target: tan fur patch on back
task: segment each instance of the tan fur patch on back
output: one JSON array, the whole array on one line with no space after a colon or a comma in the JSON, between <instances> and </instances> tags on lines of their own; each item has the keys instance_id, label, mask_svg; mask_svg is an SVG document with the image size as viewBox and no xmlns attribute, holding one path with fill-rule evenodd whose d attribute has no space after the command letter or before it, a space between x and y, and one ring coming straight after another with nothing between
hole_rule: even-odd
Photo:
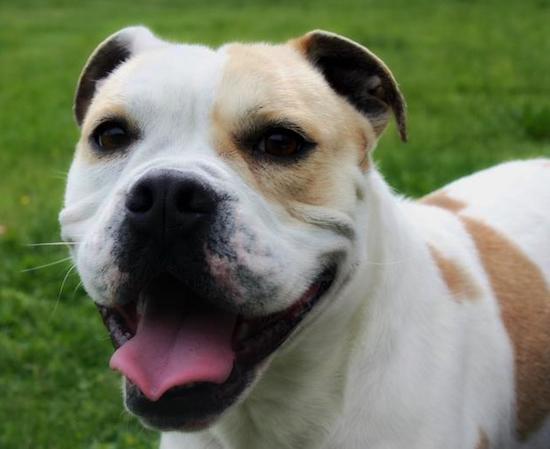
<instances>
[{"instance_id":1,"label":"tan fur patch on back","mask_svg":"<svg viewBox=\"0 0 550 449\"><path fill-rule=\"evenodd\" d=\"M479 440L476 449L489 449L489 440L486 433L481 428L479 434Z\"/></svg>"},{"instance_id":2,"label":"tan fur patch on back","mask_svg":"<svg viewBox=\"0 0 550 449\"><path fill-rule=\"evenodd\" d=\"M500 303L503 320L514 347L516 371L517 430L520 438L524 440L542 425L545 418L550 412L550 291L540 270L515 244L489 226L473 218L462 217L464 224L476 243L482 262L489 276L492 287Z\"/></svg>"},{"instance_id":3,"label":"tan fur patch on back","mask_svg":"<svg viewBox=\"0 0 550 449\"><path fill-rule=\"evenodd\" d=\"M449 290L455 299L460 302L464 299L473 301L480 297L480 290L474 279L463 266L459 265L455 260L445 257L438 249L431 245L429 247L430 251Z\"/></svg>"},{"instance_id":4,"label":"tan fur patch on back","mask_svg":"<svg viewBox=\"0 0 550 449\"><path fill-rule=\"evenodd\" d=\"M452 212L458 212L463 209L467 206L464 202L451 198L446 192L441 190L430 194L418 200L423 204L434 206L446 209Z\"/></svg>"}]
</instances>

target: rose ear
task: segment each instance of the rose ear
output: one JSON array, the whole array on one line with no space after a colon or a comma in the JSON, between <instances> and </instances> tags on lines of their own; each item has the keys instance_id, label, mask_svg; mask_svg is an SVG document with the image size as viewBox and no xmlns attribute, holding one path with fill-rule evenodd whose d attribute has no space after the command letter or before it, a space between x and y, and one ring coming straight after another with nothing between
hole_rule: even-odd
<instances>
[{"instance_id":1,"label":"rose ear","mask_svg":"<svg viewBox=\"0 0 550 449\"><path fill-rule=\"evenodd\" d=\"M351 104L368 118L378 136L382 133L388 122L391 109L396 120L400 136L403 141L407 140L405 101L392 74L386 65L374 54L364 47L346 38L335 34L322 31L313 31L293 42L297 47L313 65L319 69L332 89L347 99Z\"/></svg>"},{"instance_id":2,"label":"rose ear","mask_svg":"<svg viewBox=\"0 0 550 449\"><path fill-rule=\"evenodd\" d=\"M80 127L96 91L97 83L106 78L119 66L129 59L135 54L142 51L162 45L163 41L157 38L148 28L140 26L125 28L107 38L97 47L87 61L81 74L78 83L73 107L76 120Z\"/></svg>"}]
</instances>

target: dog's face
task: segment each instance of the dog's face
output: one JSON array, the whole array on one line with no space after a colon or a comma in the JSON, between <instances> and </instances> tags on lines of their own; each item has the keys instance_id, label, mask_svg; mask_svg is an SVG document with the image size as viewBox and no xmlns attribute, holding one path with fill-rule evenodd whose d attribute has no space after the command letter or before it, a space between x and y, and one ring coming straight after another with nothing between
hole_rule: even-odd
<instances>
[{"instance_id":1,"label":"dog's face","mask_svg":"<svg viewBox=\"0 0 550 449\"><path fill-rule=\"evenodd\" d=\"M313 325L315 314L335 298L355 260L354 240L358 232L355 215L362 197L362 175L369 165L369 154L393 110L404 138L404 102L387 67L363 47L330 33L314 32L283 45L227 45L215 51L201 46L177 45L161 41L144 28L127 28L103 42L89 60L80 79L74 108L82 133L70 172L61 220L63 238L72 244L72 254L87 292L97 304L117 349L110 364L125 376L125 405L148 425L162 430L206 427L239 398L269 364L270 356L301 327Z\"/></svg>"}]
</instances>

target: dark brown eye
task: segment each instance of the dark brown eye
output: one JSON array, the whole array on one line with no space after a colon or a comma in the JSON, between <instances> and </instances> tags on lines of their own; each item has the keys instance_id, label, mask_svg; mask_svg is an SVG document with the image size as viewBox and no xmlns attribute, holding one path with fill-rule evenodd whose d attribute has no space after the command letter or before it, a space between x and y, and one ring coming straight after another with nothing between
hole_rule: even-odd
<instances>
[{"instance_id":1,"label":"dark brown eye","mask_svg":"<svg viewBox=\"0 0 550 449\"><path fill-rule=\"evenodd\" d=\"M255 150L274 156L281 157L289 157L297 155L303 150L304 150L308 143L301 135L291 130L283 128L275 128L267 131L260 139L255 146Z\"/></svg>"},{"instance_id":2,"label":"dark brown eye","mask_svg":"<svg viewBox=\"0 0 550 449\"><path fill-rule=\"evenodd\" d=\"M91 136L97 148L102 151L107 152L112 152L124 149L130 145L133 139L131 134L124 123L116 121L107 121L98 126Z\"/></svg>"}]
</instances>

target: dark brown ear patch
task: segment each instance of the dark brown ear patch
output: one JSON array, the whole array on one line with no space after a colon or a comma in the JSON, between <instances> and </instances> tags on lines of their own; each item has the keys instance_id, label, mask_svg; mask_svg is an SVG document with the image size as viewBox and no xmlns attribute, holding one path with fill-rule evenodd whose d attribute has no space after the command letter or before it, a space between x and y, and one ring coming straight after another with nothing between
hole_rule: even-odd
<instances>
[{"instance_id":1,"label":"dark brown ear patch","mask_svg":"<svg viewBox=\"0 0 550 449\"><path fill-rule=\"evenodd\" d=\"M306 56L323 74L330 86L339 94L343 96L361 112L368 117L378 135L383 131L388 121L390 108L396 119L400 136L403 141L407 140L405 101L392 74L382 61L367 49L351 41L340 36L323 32L311 32L298 41Z\"/></svg>"},{"instance_id":2,"label":"dark brown ear patch","mask_svg":"<svg viewBox=\"0 0 550 449\"><path fill-rule=\"evenodd\" d=\"M126 43L119 36L115 36L107 41L94 52L88 61L80 78L77 89L74 106L74 113L78 124L81 125L96 90L96 83L102 79L107 77L110 73L129 58L131 55Z\"/></svg>"}]
</instances>

